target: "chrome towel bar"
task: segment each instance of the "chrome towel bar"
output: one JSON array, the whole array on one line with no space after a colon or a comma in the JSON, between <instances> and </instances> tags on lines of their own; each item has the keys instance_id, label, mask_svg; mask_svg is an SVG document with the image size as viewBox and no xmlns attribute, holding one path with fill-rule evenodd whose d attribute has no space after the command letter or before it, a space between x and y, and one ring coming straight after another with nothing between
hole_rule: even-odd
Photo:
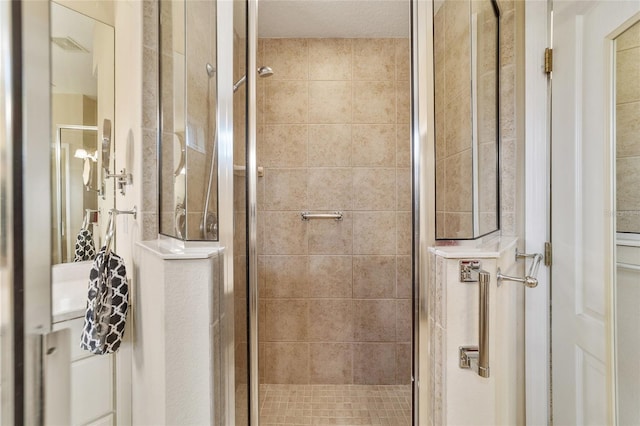
<instances>
[{"instance_id":1,"label":"chrome towel bar","mask_svg":"<svg viewBox=\"0 0 640 426\"><path fill-rule=\"evenodd\" d=\"M343 213L338 211L331 213L317 213L305 212L301 212L301 217L303 221L307 221L313 219L333 219L340 222L343 218Z\"/></svg>"},{"instance_id":2,"label":"chrome towel bar","mask_svg":"<svg viewBox=\"0 0 640 426\"><path fill-rule=\"evenodd\" d=\"M135 206L130 210L120 210L113 208L109 210L109 220L105 237L105 253L107 254L111 253L111 247L114 235L115 235L115 217L120 214L133 215L134 219L137 217L137 207Z\"/></svg>"},{"instance_id":3,"label":"chrome towel bar","mask_svg":"<svg viewBox=\"0 0 640 426\"><path fill-rule=\"evenodd\" d=\"M489 336L490 314L489 304L490 286L490 274L481 269L481 264L479 260L462 260L460 263L460 277L461 282L472 283L478 282L479 286L479 299L478 346L463 346L459 347L459 367L465 369L470 369L472 365L471 361L476 359L478 368L477 373L481 377L486 378L490 377L489 358Z\"/></svg>"}]
</instances>

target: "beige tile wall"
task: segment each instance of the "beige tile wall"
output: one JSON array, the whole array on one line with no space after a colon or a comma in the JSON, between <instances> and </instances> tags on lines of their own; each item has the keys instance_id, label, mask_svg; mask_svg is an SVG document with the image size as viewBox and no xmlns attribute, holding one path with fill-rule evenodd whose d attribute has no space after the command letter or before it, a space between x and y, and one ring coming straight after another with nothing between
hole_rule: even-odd
<instances>
[{"instance_id":1,"label":"beige tile wall","mask_svg":"<svg viewBox=\"0 0 640 426\"><path fill-rule=\"evenodd\" d=\"M498 228L497 205L497 116L496 100L497 78L498 42L497 38L498 32L495 15L491 2L483 0L471 2L472 11L477 17L477 65L476 92L477 134L477 182L478 203L477 207L478 215L478 235L484 235Z\"/></svg>"},{"instance_id":2,"label":"beige tile wall","mask_svg":"<svg viewBox=\"0 0 640 426\"><path fill-rule=\"evenodd\" d=\"M627 232L640 233L640 24L636 24L617 38L616 66L616 147L617 165L616 172L617 194L617 232Z\"/></svg>"},{"instance_id":3,"label":"beige tile wall","mask_svg":"<svg viewBox=\"0 0 640 426\"><path fill-rule=\"evenodd\" d=\"M472 196L473 184L472 154L471 87L469 80L469 74L471 67L471 52L469 23L470 3L466 1L456 1L450 0L444 2L437 12L434 19L435 100L436 176L436 238L469 238L473 236Z\"/></svg>"},{"instance_id":4,"label":"beige tile wall","mask_svg":"<svg viewBox=\"0 0 640 426\"><path fill-rule=\"evenodd\" d=\"M436 142L436 234L438 238L467 238L473 233L472 202L472 169L471 138L472 130L470 104L471 90L469 80L470 58L469 12L471 7L482 16L490 16L490 3L483 1L449 1L444 2L435 15L434 43L436 71L435 80L435 96L436 114L435 132ZM518 170L524 164L518 149L523 143L522 130L517 128L516 104L515 1L501 1L500 38L500 118L499 122L501 159L500 172L500 228L503 235L515 236L523 226L521 214L516 218L524 191L516 191L523 185ZM492 123L493 109L482 107L483 103L491 106L495 95L486 82L494 77L494 56L482 52L483 49L492 48L495 44L491 36L478 39L478 49L482 58L489 58L490 62L479 60L478 77L479 118L487 117L479 123L478 132L479 142L480 186L492 188L496 179L495 168L488 166L495 163L495 126L482 126L482 122ZM496 191L481 191L479 195L480 233L483 234L493 227L496 217L491 208L496 204ZM479 36L492 33L481 25L492 25L489 20L478 18Z\"/></svg>"},{"instance_id":5,"label":"beige tile wall","mask_svg":"<svg viewBox=\"0 0 640 426\"><path fill-rule=\"evenodd\" d=\"M258 64L272 67L275 75L258 83L258 164L265 169L264 177L259 178L259 204L260 228L259 253L261 381L265 383L356 384L409 384L411 369L411 214L409 51L409 39L260 39ZM323 220L301 221L300 211L329 212L340 210L344 213L343 221Z\"/></svg>"},{"instance_id":6,"label":"beige tile wall","mask_svg":"<svg viewBox=\"0 0 640 426\"><path fill-rule=\"evenodd\" d=\"M523 104L524 94L524 41L524 0L505 0L499 2L501 8L500 29L500 142L500 228L503 236L518 236L524 239L524 195L525 191L524 182L524 108Z\"/></svg>"}]
</instances>

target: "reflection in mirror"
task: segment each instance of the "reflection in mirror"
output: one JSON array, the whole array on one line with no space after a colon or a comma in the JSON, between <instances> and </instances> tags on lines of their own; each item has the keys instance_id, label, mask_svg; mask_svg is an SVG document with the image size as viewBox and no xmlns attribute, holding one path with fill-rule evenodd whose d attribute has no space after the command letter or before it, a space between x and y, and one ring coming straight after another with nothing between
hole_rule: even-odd
<instances>
[{"instance_id":1,"label":"reflection in mirror","mask_svg":"<svg viewBox=\"0 0 640 426\"><path fill-rule=\"evenodd\" d=\"M435 127L436 155L436 239L474 239L499 229L498 165L499 133L498 127L499 53L499 7L495 0L446 0L434 2Z\"/></svg>"},{"instance_id":2,"label":"reflection in mirror","mask_svg":"<svg viewBox=\"0 0 640 426\"><path fill-rule=\"evenodd\" d=\"M59 126L55 143L55 182L56 190L53 197L56 207L54 212L57 228L61 231L54 235L55 245L54 255L58 263L64 263L72 261L74 257L75 234L82 228L92 232L93 223L88 223L86 229L83 225L87 211L98 211L98 199L102 191L91 187L96 181L96 169L93 165L96 159L97 126Z\"/></svg>"},{"instance_id":3,"label":"reflection in mirror","mask_svg":"<svg viewBox=\"0 0 640 426\"><path fill-rule=\"evenodd\" d=\"M215 2L174 0L160 2L160 92L161 127L160 146L160 203L160 233L185 240L217 240L218 187L217 182L217 137L216 120L217 102L216 45L216 11Z\"/></svg>"},{"instance_id":4,"label":"reflection in mirror","mask_svg":"<svg viewBox=\"0 0 640 426\"><path fill-rule=\"evenodd\" d=\"M640 323L640 235L640 21L628 29L615 39L615 90L616 198L617 263L615 289L616 359L618 423L622 425L640 424L640 375L638 367L638 354L640 350L640 335L637 328Z\"/></svg>"},{"instance_id":5,"label":"reflection in mirror","mask_svg":"<svg viewBox=\"0 0 640 426\"><path fill-rule=\"evenodd\" d=\"M106 214L101 214L114 206L113 180L104 178L110 155L104 156L102 135L111 133L111 123L114 113L114 31L112 27L56 3L51 3L52 105L52 207L53 228L52 243L52 264L90 260L102 243ZM90 235L92 242L76 251L76 241L81 235L83 239Z\"/></svg>"}]
</instances>

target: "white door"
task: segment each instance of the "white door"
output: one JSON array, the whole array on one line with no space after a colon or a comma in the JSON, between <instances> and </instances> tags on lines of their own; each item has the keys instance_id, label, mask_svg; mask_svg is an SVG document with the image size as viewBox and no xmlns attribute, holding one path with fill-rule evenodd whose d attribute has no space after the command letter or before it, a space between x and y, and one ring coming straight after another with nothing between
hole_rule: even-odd
<instances>
[{"instance_id":1,"label":"white door","mask_svg":"<svg viewBox=\"0 0 640 426\"><path fill-rule=\"evenodd\" d=\"M613 39L629 25L629 20L640 12L640 0L623 1L554 1L552 100L552 236L553 250L552 283L552 398L553 422L557 425L589 424L594 425L608 425L614 423L611 302L613 275L614 245L613 161L615 156L612 134L613 76Z\"/></svg>"}]
</instances>

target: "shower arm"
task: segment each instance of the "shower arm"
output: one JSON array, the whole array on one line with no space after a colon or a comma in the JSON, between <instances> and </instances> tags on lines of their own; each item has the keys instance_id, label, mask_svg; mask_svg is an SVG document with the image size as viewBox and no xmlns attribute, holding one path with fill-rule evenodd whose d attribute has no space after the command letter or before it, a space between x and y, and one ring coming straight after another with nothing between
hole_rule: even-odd
<instances>
[{"instance_id":1,"label":"shower arm","mask_svg":"<svg viewBox=\"0 0 640 426\"><path fill-rule=\"evenodd\" d=\"M233 85L233 92L235 93L246 81L246 74L245 74L235 83Z\"/></svg>"},{"instance_id":2,"label":"shower arm","mask_svg":"<svg viewBox=\"0 0 640 426\"><path fill-rule=\"evenodd\" d=\"M273 75L273 70L268 66L262 66L257 69L258 78L259 77L264 78L269 77ZM233 91L234 93L245 83L247 78L247 74L244 74L233 86Z\"/></svg>"}]
</instances>

